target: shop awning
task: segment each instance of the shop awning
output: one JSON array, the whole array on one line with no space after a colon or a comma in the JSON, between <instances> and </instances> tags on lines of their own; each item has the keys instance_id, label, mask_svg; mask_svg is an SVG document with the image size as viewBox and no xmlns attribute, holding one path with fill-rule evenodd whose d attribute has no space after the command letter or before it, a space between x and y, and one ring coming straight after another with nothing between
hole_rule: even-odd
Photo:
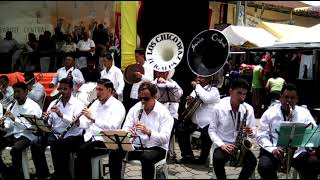
<instances>
[{"instance_id":1,"label":"shop awning","mask_svg":"<svg viewBox=\"0 0 320 180\"><path fill-rule=\"evenodd\" d=\"M276 23L264 22L262 21L256 26L264 29L275 36L280 40L286 36L290 36L290 35L295 33L300 32L307 29L306 27L298 26L294 25L282 24Z\"/></svg>"},{"instance_id":2,"label":"shop awning","mask_svg":"<svg viewBox=\"0 0 320 180\"><path fill-rule=\"evenodd\" d=\"M274 44L277 39L277 38L265 30L261 28L251 27L236 26L230 25L221 32L226 36L227 40L228 39L229 43L231 46L246 47L246 48L259 47L270 46Z\"/></svg>"},{"instance_id":3,"label":"shop awning","mask_svg":"<svg viewBox=\"0 0 320 180\"><path fill-rule=\"evenodd\" d=\"M306 28L305 30L293 33L286 36L279 42L278 42L279 44L288 43L320 43L320 35L319 37L320 31L320 24L313 26L309 28Z\"/></svg>"}]
</instances>

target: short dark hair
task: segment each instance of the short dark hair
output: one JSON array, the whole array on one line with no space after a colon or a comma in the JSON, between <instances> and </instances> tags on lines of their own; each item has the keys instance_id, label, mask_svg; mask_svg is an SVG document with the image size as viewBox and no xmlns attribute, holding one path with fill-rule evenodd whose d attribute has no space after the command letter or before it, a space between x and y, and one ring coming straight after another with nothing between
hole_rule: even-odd
<instances>
[{"instance_id":1,"label":"short dark hair","mask_svg":"<svg viewBox=\"0 0 320 180\"><path fill-rule=\"evenodd\" d=\"M285 90L292 91L296 91L297 93L297 88L295 84L284 84L281 90L281 96Z\"/></svg>"},{"instance_id":2,"label":"short dark hair","mask_svg":"<svg viewBox=\"0 0 320 180\"><path fill-rule=\"evenodd\" d=\"M14 88L12 89L18 88L23 89L25 92L27 90L27 86L26 83L22 82L19 82L15 83L12 87Z\"/></svg>"},{"instance_id":3,"label":"short dark hair","mask_svg":"<svg viewBox=\"0 0 320 180\"><path fill-rule=\"evenodd\" d=\"M64 59L67 57L72 57L74 61L75 59L75 54L72 52L69 52L65 53L63 57L64 57Z\"/></svg>"},{"instance_id":4,"label":"short dark hair","mask_svg":"<svg viewBox=\"0 0 320 180\"><path fill-rule=\"evenodd\" d=\"M135 53L138 53L140 55L145 55L145 49L143 48L136 48L135 51Z\"/></svg>"},{"instance_id":5,"label":"short dark hair","mask_svg":"<svg viewBox=\"0 0 320 180\"><path fill-rule=\"evenodd\" d=\"M150 92L152 97L153 97L155 96L157 92L157 88L156 85L148 81L144 82L139 86L138 92L142 91L143 90L148 89Z\"/></svg>"},{"instance_id":6,"label":"short dark hair","mask_svg":"<svg viewBox=\"0 0 320 180\"><path fill-rule=\"evenodd\" d=\"M64 84L68 84L68 85L72 90L73 86L73 81L71 79L67 78L64 78L60 80L59 83L62 84L63 83Z\"/></svg>"},{"instance_id":7,"label":"short dark hair","mask_svg":"<svg viewBox=\"0 0 320 180\"><path fill-rule=\"evenodd\" d=\"M0 76L0 79L2 79L6 82L9 82L9 78L5 75L1 75L3 76Z\"/></svg>"},{"instance_id":8,"label":"short dark hair","mask_svg":"<svg viewBox=\"0 0 320 180\"><path fill-rule=\"evenodd\" d=\"M102 78L104 79L99 79L97 80L97 84L101 84L105 86L103 87L110 88L113 90L114 90L114 87L112 82L108 79Z\"/></svg>"},{"instance_id":9,"label":"short dark hair","mask_svg":"<svg viewBox=\"0 0 320 180\"><path fill-rule=\"evenodd\" d=\"M237 78L233 79L230 83L230 88L233 89L240 88L247 89L249 92L250 87L248 83L245 79L241 78Z\"/></svg>"},{"instance_id":10,"label":"short dark hair","mask_svg":"<svg viewBox=\"0 0 320 180\"><path fill-rule=\"evenodd\" d=\"M113 58L111 54L111 53L108 52L102 55L102 57L104 57L108 60L113 60Z\"/></svg>"}]
</instances>

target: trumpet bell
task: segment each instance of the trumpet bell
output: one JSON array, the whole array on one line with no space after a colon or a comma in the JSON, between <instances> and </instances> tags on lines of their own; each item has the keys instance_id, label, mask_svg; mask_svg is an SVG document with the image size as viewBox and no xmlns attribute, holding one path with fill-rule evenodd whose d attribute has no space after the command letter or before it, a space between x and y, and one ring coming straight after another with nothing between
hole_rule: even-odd
<instances>
[{"instance_id":1,"label":"trumpet bell","mask_svg":"<svg viewBox=\"0 0 320 180\"><path fill-rule=\"evenodd\" d=\"M142 79L136 77L134 74L134 72L141 72L139 73L144 74L144 69L142 65L140 64L132 64L128 66L127 67L124 72L124 80L129 84L133 84L138 82Z\"/></svg>"},{"instance_id":2,"label":"trumpet bell","mask_svg":"<svg viewBox=\"0 0 320 180\"><path fill-rule=\"evenodd\" d=\"M223 67L227 60L229 53L229 48L230 50L229 44L227 38L219 31L214 29L210 29L201 32L193 38L188 48L187 57L187 62L189 67L193 73L200 76L207 77L211 76L215 74Z\"/></svg>"}]
</instances>

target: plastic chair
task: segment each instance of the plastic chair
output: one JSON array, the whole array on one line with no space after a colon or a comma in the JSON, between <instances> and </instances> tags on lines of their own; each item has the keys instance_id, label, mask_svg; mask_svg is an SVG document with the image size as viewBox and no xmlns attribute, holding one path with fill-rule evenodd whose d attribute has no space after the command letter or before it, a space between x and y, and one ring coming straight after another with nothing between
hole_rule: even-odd
<instances>
[{"instance_id":1,"label":"plastic chair","mask_svg":"<svg viewBox=\"0 0 320 180\"><path fill-rule=\"evenodd\" d=\"M155 178L156 180L158 176L159 178L157 179L163 179L168 179L168 168L166 160L168 152L166 150L165 158L161 160L154 165L155 170L154 175L154 180ZM123 163L121 173L121 179L124 179L124 175L126 166L126 163L128 163L132 165L140 165L141 167L141 161L139 160L131 160L129 161L125 159L127 159L127 155L123 161ZM159 174L159 176L156 175ZM161 170L163 171L160 171Z\"/></svg>"},{"instance_id":2,"label":"plastic chair","mask_svg":"<svg viewBox=\"0 0 320 180\"><path fill-rule=\"evenodd\" d=\"M31 148L29 147L28 147L22 151L22 168L25 180L26 179L30 179L29 169L28 162L28 150ZM12 147L6 147L5 150L11 151Z\"/></svg>"},{"instance_id":3,"label":"plastic chair","mask_svg":"<svg viewBox=\"0 0 320 180\"><path fill-rule=\"evenodd\" d=\"M101 159L106 158L109 156L109 152L108 154L105 154L97 156L91 158L92 174L92 179L98 179L104 175L104 167L102 163Z\"/></svg>"}]
</instances>

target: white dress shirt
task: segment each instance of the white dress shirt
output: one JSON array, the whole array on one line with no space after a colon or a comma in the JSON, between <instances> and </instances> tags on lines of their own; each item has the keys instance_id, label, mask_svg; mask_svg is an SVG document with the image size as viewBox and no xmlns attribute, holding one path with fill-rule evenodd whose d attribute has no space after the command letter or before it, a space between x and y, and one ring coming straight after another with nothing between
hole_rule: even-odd
<instances>
[{"instance_id":1,"label":"white dress shirt","mask_svg":"<svg viewBox=\"0 0 320 180\"><path fill-rule=\"evenodd\" d=\"M280 104L276 104L265 111L260 120L259 129L258 127L257 134L257 143L263 148L269 152L272 153L273 150L277 149L277 146L278 134L276 131L276 129L279 133L280 124L285 122L290 123L290 122L286 121L284 121L283 112L282 114L281 108L281 104L279 103ZM308 110L306 108L302 107L296 105L292 113L292 120L291 122L296 122L307 124L311 123L315 126L317 125L316 124L312 116ZM305 151L305 148L304 148L299 147L295 152L294 157L297 157L301 152Z\"/></svg>"},{"instance_id":2,"label":"white dress shirt","mask_svg":"<svg viewBox=\"0 0 320 180\"><path fill-rule=\"evenodd\" d=\"M3 91L5 92L1 92L1 93L3 97L0 101L0 102L5 110L6 109L7 109L10 104L10 101L11 103L14 99L14 91L12 87L11 86L7 86L7 88Z\"/></svg>"},{"instance_id":3,"label":"white dress shirt","mask_svg":"<svg viewBox=\"0 0 320 180\"><path fill-rule=\"evenodd\" d=\"M88 38L87 41L81 40L77 43L77 48L81 51L87 51L91 49L93 47L95 47L95 45L94 41Z\"/></svg>"},{"instance_id":4,"label":"white dress shirt","mask_svg":"<svg viewBox=\"0 0 320 180\"><path fill-rule=\"evenodd\" d=\"M151 81L149 82L153 81L154 77L154 73L153 69L149 64L145 62L143 65L144 71L144 73L141 78L141 81L138 82L133 84L131 89L130 98L134 99L138 99L138 90L141 84L146 81Z\"/></svg>"},{"instance_id":5,"label":"white dress shirt","mask_svg":"<svg viewBox=\"0 0 320 180\"><path fill-rule=\"evenodd\" d=\"M106 67L105 69L101 71L101 79L106 78L104 79L109 79L113 84L115 90L118 95L118 99L121 101L123 101L123 91L125 83L124 80L123 74L121 70L117 67L113 65L112 65L110 69L107 71Z\"/></svg>"},{"instance_id":6,"label":"white dress shirt","mask_svg":"<svg viewBox=\"0 0 320 180\"><path fill-rule=\"evenodd\" d=\"M249 136L254 138L256 126L256 122L252 106L246 103L240 104L238 111L240 113L240 117L236 118L236 117L232 115L232 109L230 101L231 99L230 97L226 97L221 99L219 103L214 106L213 111L209 111L211 112L206 114L211 119L209 128L208 133L212 141L219 147L225 144L234 144L238 133L238 128L242 121L246 112L246 108L248 111L246 123L246 126L253 128L253 133Z\"/></svg>"},{"instance_id":7,"label":"white dress shirt","mask_svg":"<svg viewBox=\"0 0 320 180\"><path fill-rule=\"evenodd\" d=\"M151 136L144 134L140 131L137 131L135 135L140 136L143 146L147 148L154 147L160 147L168 151L169 142L172 129L174 121L167 108L159 102L157 100L152 111L148 115L144 110L143 112L140 121L143 122L146 127L151 129ZM126 131L134 127L138 120L138 115L141 108L141 102L138 102L130 109L126 117L126 119L122 129ZM138 138L134 138L133 145L139 146L140 144Z\"/></svg>"},{"instance_id":8,"label":"white dress shirt","mask_svg":"<svg viewBox=\"0 0 320 180\"><path fill-rule=\"evenodd\" d=\"M89 109L92 114L92 118L96 120L93 124L91 120L90 120L83 116L80 119L80 124L79 128L87 129L86 130L86 132L84 136L85 141L88 141L93 135L95 140L98 140L103 141L103 137L99 136L95 136L104 130L112 130L121 129L121 126L123 121L125 117L125 109L122 103L118 100L112 96L103 104L98 100L95 101L89 108Z\"/></svg>"},{"instance_id":9,"label":"white dress shirt","mask_svg":"<svg viewBox=\"0 0 320 180\"><path fill-rule=\"evenodd\" d=\"M0 118L4 117L3 116L3 107L1 103L0 104Z\"/></svg>"},{"instance_id":10,"label":"white dress shirt","mask_svg":"<svg viewBox=\"0 0 320 180\"><path fill-rule=\"evenodd\" d=\"M73 120L73 116L78 116L84 107L84 104L79 100L73 96L72 95L66 105L64 106L61 100L57 105L64 116L62 118L60 117L55 113L54 112L50 113L48 121L48 125L52 126L55 136L58 137L59 133L61 135L63 132L69 125ZM77 136L81 135L83 130L75 126L72 126L65 135L64 139L70 136ZM52 101L49 106L47 110L47 113L51 108L52 106L56 104L57 99L53 101Z\"/></svg>"},{"instance_id":11,"label":"white dress shirt","mask_svg":"<svg viewBox=\"0 0 320 180\"><path fill-rule=\"evenodd\" d=\"M43 99L45 95L45 90L43 85L38 82L37 82L33 84L32 87L31 91L29 91L27 96L34 101L39 105L42 110L43 106L42 108L43 103Z\"/></svg>"},{"instance_id":12,"label":"white dress shirt","mask_svg":"<svg viewBox=\"0 0 320 180\"><path fill-rule=\"evenodd\" d=\"M67 68L63 67L59 69L58 69L56 74L53 78L51 82L52 83L55 85L58 84L58 83L61 79L66 78L69 72L72 71L73 81L73 95L75 95L78 89L85 81L83 76L80 70L73 67L72 67L67 70L65 69Z\"/></svg>"},{"instance_id":13,"label":"white dress shirt","mask_svg":"<svg viewBox=\"0 0 320 180\"><path fill-rule=\"evenodd\" d=\"M161 93L168 93L173 94L174 97L175 95L175 99L180 99L181 95L182 97L183 91L182 89L174 80L170 79L167 80L163 83L157 83L158 79L157 77L152 83L156 85L158 87L159 91L158 90L159 96L160 99L162 95ZM178 119L178 114L179 102L166 102L162 104L165 105L173 118ZM165 89L167 88L170 88L170 92L167 92L169 91Z\"/></svg>"},{"instance_id":14,"label":"white dress shirt","mask_svg":"<svg viewBox=\"0 0 320 180\"><path fill-rule=\"evenodd\" d=\"M30 124L25 118L21 117L20 116L19 118L20 114L34 115L38 118L40 118L42 114L42 111L38 104L29 98L28 97L23 105L19 105L18 102L17 102L13 104L13 108L11 110L12 113L15 117L15 121L12 121L11 118L6 117L5 122L5 126L4 130L8 133L4 136L6 137L9 136L13 134L15 138L19 138L20 136L24 136L30 140L33 140L37 137L31 132L33 131L29 129L34 129L33 125Z\"/></svg>"},{"instance_id":15,"label":"white dress shirt","mask_svg":"<svg viewBox=\"0 0 320 180\"><path fill-rule=\"evenodd\" d=\"M202 102L195 112L193 113L192 118L192 122L196 124L201 128L203 128L209 124L212 119L212 117L208 116L208 112L212 110L212 109L220 100L220 95L218 90L216 87L207 85L208 86L203 87L199 84L197 84L195 90L194 89L190 95L190 96L195 97L197 93L199 97L202 101Z\"/></svg>"}]
</instances>

